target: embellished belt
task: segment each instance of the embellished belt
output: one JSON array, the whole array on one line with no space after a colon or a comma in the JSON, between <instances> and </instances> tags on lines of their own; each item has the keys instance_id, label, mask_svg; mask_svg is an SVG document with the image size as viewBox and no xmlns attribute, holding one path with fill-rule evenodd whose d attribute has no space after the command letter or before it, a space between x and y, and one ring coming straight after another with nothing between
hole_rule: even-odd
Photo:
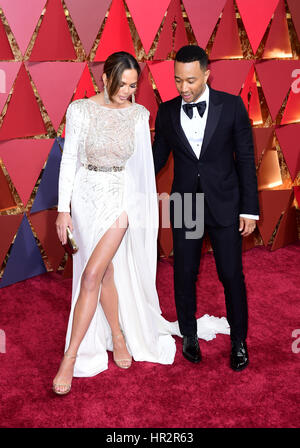
<instances>
[{"instance_id":1,"label":"embellished belt","mask_svg":"<svg viewBox=\"0 0 300 448\"><path fill-rule=\"evenodd\" d=\"M90 164L84 164L83 166L87 169L93 171L111 172L113 171L114 172L122 171L126 168L123 166L115 166L109 167L101 166L97 166Z\"/></svg>"}]
</instances>

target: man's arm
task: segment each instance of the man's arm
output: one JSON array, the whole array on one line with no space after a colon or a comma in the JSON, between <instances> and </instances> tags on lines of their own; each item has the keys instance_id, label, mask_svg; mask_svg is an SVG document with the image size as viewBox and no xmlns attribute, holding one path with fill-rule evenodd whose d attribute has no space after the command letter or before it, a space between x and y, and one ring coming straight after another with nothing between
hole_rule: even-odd
<instances>
[{"instance_id":1,"label":"man's arm","mask_svg":"<svg viewBox=\"0 0 300 448\"><path fill-rule=\"evenodd\" d=\"M254 151L252 130L247 112L241 97L237 97L237 102L236 106L234 132L236 162L236 166L239 179L241 200L240 205L240 214L245 215L259 215L259 209L256 172L254 156Z\"/></svg>"},{"instance_id":2,"label":"man's arm","mask_svg":"<svg viewBox=\"0 0 300 448\"><path fill-rule=\"evenodd\" d=\"M168 159L171 149L164 135L164 131L162 128L161 118L162 110L161 106L160 106L157 113L155 124L155 135L153 145L153 156L154 160L155 174L157 174L163 167L166 163Z\"/></svg>"}]
</instances>

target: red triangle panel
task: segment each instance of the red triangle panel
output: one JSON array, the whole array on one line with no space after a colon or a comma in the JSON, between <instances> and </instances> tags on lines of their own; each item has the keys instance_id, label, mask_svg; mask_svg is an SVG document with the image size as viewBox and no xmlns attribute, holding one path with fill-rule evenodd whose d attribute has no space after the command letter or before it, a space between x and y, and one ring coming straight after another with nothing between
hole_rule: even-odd
<instances>
[{"instance_id":1,"label":"red triangle panel","mask_svg":"<svg viewBox=\"0 0 300 448\"><path fill-rule=\"evenodd\" d=\"M294 80L293 75L294 70L299 68L299 61L274 61L265 61L256 63L256 69L270 112L273 120L275 121L281 106Z\"/></svg>"},{"instance_id":2,"label":"red triangle panel","mask_svg":"<svg viewBox=\"0 0 300 448\"><path fill-rule=\"evenodd\" d=\"M252 128L253 134L254 145L255 151L255 157L256 165L257 165L260 159L263 152L268 149L271 149L272 145L272 140L274 131L274 127L270 127L266 128Z\"/></svg>"},{"instance_id":3,"label":"red triangle panel","mask_svg":"<svg viewBox=\"0 0 300 448\"><path fill-rule=\"evenodd\" d=\"M242 86L246 79L252 64L251 60L232 61L226 60L221 61L211 62L210 67L211 73L208 81L211 87L220 90L236 95L240 93Z\"/></svg>"},{"instance_id":4,"label":"red triangle panel","mask_svg":"<svg viewBox=\"0 0 300 448\"><path fill-rule=\"evenodd\" d=\"M299 42L300 40L300 4L299 0L287 0L287 3L291 14L292 20L296 30L298 36Z\"/></svg>"},{"instance_id":5,"label":"red triangle panel","mask_svg":"<svg viewBox=\"0 0 300 448\"><path fill-rule=\"evenodd\" d=\"M154 58L157 59L167 59L171 52L173 51L177 52L183 45L188 45L188 41L185 29L184 21L182 15L181 5L180 0L172 0L169 6L162 30L159 39L157 47Z\"/></svg>"},{"instance_id":6,"label":"red triangle panel","mask_svg":"<svg viewBox=\"0 0 300 448\"><path fill-rule=\"evenodd\" d=\"M44 134L47 132L41 115L40 110L33 91L25 68L23 62L16 80L13 93L6 112L0 132L0 140Z\"/></svg>"},{"instance_id":7,"label":"red triangle panel","mask_svg":"<svg viewBox=\"0 0 300 448\"><path fill-rule=\"evenodd\" d=\"M113 0L111 6L106 24L102 33L97 51L95 56L94 61L105 61L110 54L120 51L125 51L135 56L135 52L130 31L128 22L126 17L126 13L123 0Z\"/></svg>"},{"instance_id":8,"label":"red triangle panel","mask_svg":"<svg viewBox=\"0 0 300 448\"><path fill-rule=\"evenodd\" d=\"M1 191L0 198L0 211L13 208L17 205L16 204L8 184L7 181L6 176L5 176L1 166L0 167L0 193Z\"/></svg>"},{"instance_id":9,"label":"red triangle panel","mask_svg":"<svg viewBox=\"0 0 300 448\"><path fill-rule=\"evenodd\" d=\"M1 266L6 255L12 242L15 235L22 221L23 215L4 215L0 216L0 232L1 236L0 255L0 266Z\"/></svg>"},{"instance_id":10,"label":"red triangle panel","mask_svg":"<svg viewBox=\"0 0 300 448\"><path fill-rule=\"evenodd\" d=\"M205 49L216 25L222 11L226 3L226 0L183 0L184 6L199 46Z\"/></svg>"},{"instance_id":11,"label":"red triangle panel","mask_svg":"<svg viewBox=\"0 0 300 448\"><path fill-rule=\"evenodd\" d=\"M234 5L233 0L228 0L224 8L222 16L213 44L212 50L210 54L210 59L223 59L230 58L230 59L243 57L236 18L235 9Z\"/></svg>"},{"instance_id":12,"label":"red triangle panel","mask_svg":"<svg viewBox=\"0 0 300 448\"><path fill-rule=\"evenodd\" d=\"M126 2L137 30L142 43L146 53L148 54L160 25L163 19L165 13L170 3L170 0L154 0L150 1L130 0L126 0Z\"/></svg>"},{"instance_id":13,"label":"red triangle panel","mask_svg":"<svg viewBox=\"0 0 300 448\"><path fill-rule=\"evenodd\" d=\"M292 57L292 51L290 43L289 32L286 17L286 12L284 0L279 0L274 16L266 43L264 48L263 59L272 58Z\"/></svg>"},{"instance_id":14,"label":"red triangle panel","mask_svg":"<svg viewBox=\"0 0 300 448\"><path fill-rule=\"evenodd\" d=\"M255 54L263 37L266 30L271 19L278 4L279 0L270 0L266 1L258 0L236 0L237 5L251 45L254 53Z\"/></svg>"},{"instance_id":15,"label":"red triangle panel","mask_svg":"<svg viewBox=\"0 0 300 448\"><path fill-rule=\"evenodd\" d=\"M69 30L61 0L48 0L46 7L46 11L39 29L30 57L30 61L46 61L69 60L77 59L77 56L72 41L71 35Z\"/></svg>"},{"instance_id":16,"label":"red triangle panel","mask_svg":"<svg viewBox=\"0 0 300 448\"><path fill-rule=\"evenodd\" d=\"M53 143L53 139L34 140L30 139L24 140L12 140L0 143L0 155L12 181L14 184L25 207L37 180L47 158L50 150Z\"/></svg>"},{"instance_id":17,"label":"red triangle panel","mask_svg":"<svg viewBox=\"0 0 300 448\"><path fill-rule=\"evenodd\" d=\"M289 203L292 192L292 190L266 190L259 193L260 211L260 218L257 225L262 238L265 245L267 245L269 241L281 215L287 208Z\"/></svg>"},{"instance_id":18,"label":"red triangle panel","mask_svg":"<svg viewBox=\"0 0 300 448\"><path fill-rule=\"evenodd\" d=\"M300 138L299 140L300 132L300 124L290 124L292 125L283 126L276 128L276 134L286 162L291 176L294 181L300 169Z\"/></svg>"},{"instance_id":19,"label":"red triangle panel","mask_svg":"<svg viewBox=\"0 0 300 448\"><path fill-rule=\"evenodd\" d=\"M57 235L56 230L55 222L57 218L57 211L53 210L46 210L30 215L30 220L45 251L48 259L54 271L57 270L63 257L65 252L63 247L60 242Z\"/></svg>"},{"instance_id":20,"label":"red triangle panel","mask_svg":"<svg viewBox=\"0 0 300 448\"><path fill-rule=\"evenodd\" d=\"M12 52L4 26L2 23L1 19L0 22L0 60L10 60L14 59L14 56Z\"/></svg>"},{"instance_id":21,"label":"red triangle panel","mask_svg":"<svg viewBox=\"0 0 300 448\"><path fill-rule=\"evenodd\" d=\"M171 61L155 62L147 62L149 68L153 77L162 101L166 101L171 99L178 95L178 92L175 85L174 78L174 61L170 60Z\"/></svg>"}]
</instances>

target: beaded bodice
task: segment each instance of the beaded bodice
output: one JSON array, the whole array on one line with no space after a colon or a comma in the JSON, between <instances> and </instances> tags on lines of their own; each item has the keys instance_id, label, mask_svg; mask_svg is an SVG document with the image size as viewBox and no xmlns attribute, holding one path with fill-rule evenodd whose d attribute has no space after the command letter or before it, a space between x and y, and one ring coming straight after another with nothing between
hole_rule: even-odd
<instances>
[{"instance_id":1,"label":"beaded bodice","mask_svg":"<svg viewBox=\"0 0 300 448\"><path fill-rule=\"evenodd\" d=\"M66 116L66 124L65 141L60 169L59 190L59 211L63 210L68 211L71 194L77 164L84 166L90 165L107 169L112 167L116 168L125 166L127 160L131 157L134 152L136 143L135 133L137 123L141 120L149 120L149 112L145 107L136 103L125 108L115 109L100 105L91 99L81 99L73 102L69 105Z\"/></svg>"}]
</instances>

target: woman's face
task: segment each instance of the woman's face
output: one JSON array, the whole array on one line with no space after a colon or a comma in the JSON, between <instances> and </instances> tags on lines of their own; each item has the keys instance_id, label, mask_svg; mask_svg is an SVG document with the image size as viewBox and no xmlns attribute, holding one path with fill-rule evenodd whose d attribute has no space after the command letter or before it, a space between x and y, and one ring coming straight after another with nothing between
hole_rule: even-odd
<instances>
[{"instance_id":1,"label":"woman's face","mask_svg":"<svg viewBox=\"0 0 300 448\"><path fill-rule=\"evenodd\" d=\"M134 69L125 69L122 75L120 87L116 94L112 96L112 101L117 105L121 105L125 104L129 97L136 92L137 87L138 75L137 71Z\"/></svg>"}]
</instances>

